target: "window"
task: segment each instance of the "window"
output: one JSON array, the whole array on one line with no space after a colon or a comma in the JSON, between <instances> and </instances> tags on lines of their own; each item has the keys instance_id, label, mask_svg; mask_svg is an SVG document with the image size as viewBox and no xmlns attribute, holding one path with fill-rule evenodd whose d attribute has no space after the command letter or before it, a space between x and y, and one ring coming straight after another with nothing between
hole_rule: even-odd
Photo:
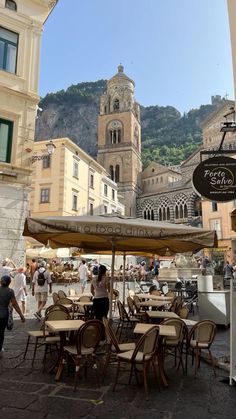
<instances>
[{"instance_id":1,"label":"window","mask_svg":"<svg viewBox=\"0 0 236 419\"><path fill-rule=\"evenodd\" d=\"M3 28L4 27L0 27L0 69L3 70L13 73L16 73L17 49L18 47L18 34L15 33Z\"/></svg>"},{"instance_id":2,"label":"window","mask_svg":"<svg viewBox=\"0 0 236 419\"><path fill-rule=\"evenodd\" d=\"M107 214L108 212L108 208L105 204L104 206L104 213Z\"/></svg>"},{"instance_id":3,"label":"window","mask_svg":"<svg viewBox=\"0 0 236 419\"><path fill-rule=\"evenodd\" d=\"M50 168L51 164L51 156L49 155L45 156L44 156L42 164L43 169Z\"/></svg>"},{"instance_id":4,"label":"window","mask_svg":"<svg viewBox=\"0 0 236 419\"><path fill-rule=\"evenodd\" d=\"M94 188L94 175L92 174L90 174L90 187L93 188Z\"/></svg>"},{"instance_id":5,"label":"window","mask_svg":"<svg viewBox=\"0 0 236 419\"><path fill-rule=\"evenodd\" d=\"M116 190L112 189L112 200L115 200L115 191Z\"/></svg>"},{"instance_id":6,"label":"window","mask_svg":"<svg viewBox=\"0 0 236 419\"><path fill-rule=\"evenodd\" d=\"M217 202L212 202L212 212L216 212L218 209Z\"/></svg>"},{"instance_id":7,"label":"window","mask_svg":"<svg viewBox=\"0 0 236 419\"><path fill-rule=\"evenodd\" d=\"M72 210L77 211L78 209L78 197L77 193L73 192L72 195Z\"/></svg>"},{"instance_id":8,"label":"window","mask_svg":"<svg viewBox=\"0 0 236 419\"><path fill-rule=\"evenodd\" d=\"M108 187L105 183L104 185L104 195L107 196L108 192Z\"/></svg>"},{"instance_id":9,"label":"window","mask_svg":"<svg viewBox=\"0 0 236 419\"><path fill-rule=\"evenodd\" d=\"M78 162L74 160L73 163L73 177L77 178L77 180L79 176L78 175L79 165L78 167Z\"/></svg>"},{"instance_id":10,"label":"window","mask_svg":"<svg viewBox=\"0 0 236 419\"><path fill-rule=\"evenodd\" d=\"M119 182L120 180L120 166L118 165L116 165L115 170L115 182Z\"/></svg>"},{"instance_id":11,"label":"window","mask_svg":"<svg viewBox=\"0 0 236 419\"><path fill-rule=\"evenodd\" d=\"M92 215L93 215L93 205L94 204L90 203L89 208L89 214Z\"/></svg>"},{"instance_id":12,"label":"window","mask_svg":"<svg viewBox=\"0 0 236 419\"><path fill-rule=\"evenodd\" d=\"M10 9L14 11L17 11L17 6L15 2L16 1L10 0L6 0L5 5L5 7Z\"/></svg>"},{"instance_id":13,"label":"window","mask_svg":"<svg viewBox=\"0 0 236 419\"><path fill-rule=\"evenodd\" d=\"M111 180L114 180L114 168L111 164L110 168L110 172Z\"/></svg>"},{"instance_id":14,"label":"window","mask_svg":"<svg viewBox=\"0 0 236 419\"><path fill-rule=\"evenodd\" d=\"M0 161L3 162L10 163L11 159L12 135L13 137L13 122L8 121L6 120L0 119Z\"/></svg>"},{"instance_id":15,"label":"window","mask_svg":"<svg viewBox=\"0 0 236 419\"><path fill-rule=\"evenodd\" d=\"M46 189L41 189L40 194L40 203L49 203L50 189L48 188L44 188Z\"/></svg>"},{"instance_id":16,"label":"window","mask_svg":"<svg viewBox=\"0 0 236 419\"><path fill-rule=\"evenodd\" d=\"M119 101L118 99L115 99L113 105L113 110L115 111L119 110L120 106Z\"/></svg>"}]
</instances>

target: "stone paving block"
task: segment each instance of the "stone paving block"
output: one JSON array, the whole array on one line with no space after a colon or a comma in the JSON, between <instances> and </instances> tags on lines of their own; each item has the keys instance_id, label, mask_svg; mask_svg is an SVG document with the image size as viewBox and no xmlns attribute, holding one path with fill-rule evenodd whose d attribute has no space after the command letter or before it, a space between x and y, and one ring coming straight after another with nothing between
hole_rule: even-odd
<instances>
[{"instance_id":1,"label":"stone paving block","mask_svg":"<svg viewBox=\"0 0 236 419\"><path fill-rule=\"evenodd\" d=\"M25 409L31 404L37 400L37 396L20 392L14 392L14 397L12 393L13 392L8 391L4 389L1 389L0 405L1 409L3 407L13 407L23 409Z\"/></svg>"},{"instance_id":2,"label":"stone paving block","mask_svg":"<svg viewBox=\"0 0 236 419\"><path fill-rule=\"evenodd\" d=\"M10 392L16 391L26 393L34 393L40 391L42 387L41 384L25 383L20 382L18 381L14 381L4 380L0 379L0 388L5 390L8 391L12 391Z\"/></svg>"},{"instance_id":3,"label":"stone paving block","mask_svg":"<svg viewBox=\"0 0 236 419\"><path fill-rule=\"evenodd\" d=\"M8 407L4 407L0 409L0 417L3 419L32 419L32 412L26 410L16 409ZM34 415L33 419L44 419L45 415L41 414L43 413L37 412L39 413L34 413Z\"/></svg>"},{"instance_id":4,"label":"stone paving block","mask_svg":"<svg viewBox=\"0 0 236 419\"><path fill-rule=\"evenodd\" d=\"M59 390L54 393L56 396L61 396L75 399L94 400L98 400L103 396L103 392L98 390L86 389L80 389L79 386L75 392L74 393L73 387L67 387L69 386L65 387L62 387L58 389Z\"/></svg>"},{"instance_id":5,"label":"stone paving block","mask_svg":"<svg viewBox=\"0 0 236 419\"><path fill-rule=\"evenodd\" d=\"M33 403L31 403L28 410L32 411L32 417L34 414L33 412L41 412L45 414L49 413L52 415L57 415L62 416L65 418L79 418L84 416L90 412L94 408L94 404L90 402L79 400L81 399L75 400L69 399L62 397L49 396L49 397L44 396Z\"/></svg>"}]
</instances>

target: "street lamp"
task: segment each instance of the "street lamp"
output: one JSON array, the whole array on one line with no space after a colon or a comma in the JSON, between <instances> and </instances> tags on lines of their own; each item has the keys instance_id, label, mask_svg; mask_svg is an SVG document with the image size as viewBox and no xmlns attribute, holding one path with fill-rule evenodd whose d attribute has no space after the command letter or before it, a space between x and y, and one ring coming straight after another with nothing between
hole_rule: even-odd
<instances>
[{"instance_id":1,"label":"street lamp","mask_svg":"<svg viewBox=\"0 0 236 419\"><path fill-rule=\"evenodd\" d=\"M46 159L53 154L54 154L54 150L56 147L51 139L46 145L47 149L47 154L43 154L39 156L36 155L32 157L31 161L32 165L35 161L42 160Z\"/></svg>"}]
</instances>

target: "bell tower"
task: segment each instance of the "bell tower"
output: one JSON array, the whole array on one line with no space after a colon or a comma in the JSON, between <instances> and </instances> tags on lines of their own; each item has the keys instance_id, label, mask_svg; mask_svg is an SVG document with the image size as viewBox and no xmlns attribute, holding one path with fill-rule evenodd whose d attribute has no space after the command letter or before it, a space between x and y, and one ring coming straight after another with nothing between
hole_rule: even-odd
<instances>
[{"instance_id":1,"label":"bell tower","mask_svg":"<svg viewBox=\"0 0 236 419\"><path fill-rule=\"evenodd\" d=\"M140 176L142 171L141 154L141 139L140 110L139 105L134 98L134 81L125 75L123 65L118 65L118 73L107 82L107 92L101 96L100 103L100 111L98 123L98 162L110 173L111 179L118 183L118 193L123 196L125 208L125 216L136 216L136 199L140 191Z\"/></svg>"}]
</instances>

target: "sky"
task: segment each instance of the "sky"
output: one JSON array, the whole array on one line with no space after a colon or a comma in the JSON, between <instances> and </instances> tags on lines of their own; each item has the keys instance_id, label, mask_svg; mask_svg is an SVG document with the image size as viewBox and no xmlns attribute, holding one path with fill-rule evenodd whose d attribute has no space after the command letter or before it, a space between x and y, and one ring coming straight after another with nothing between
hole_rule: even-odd
<instances>
[{"instance_id":1,"label":"sky","mask_svg":"<svg viewBox=\"0 0 236 419\"><path fill-rule=\"evenodd\" d=\"M211 102L211 96L218 94L233 99L233 77L230 38L226 0L60 0L46 22L42 37L40 75L40 94L43 98L47 93L69 88L70 84L111 78L117 71L117 66L122 63L125 73L135 81L135 98L143 106L157 105L162 106L172 105L182 113Z\"/></svg>"}]
</instances>

